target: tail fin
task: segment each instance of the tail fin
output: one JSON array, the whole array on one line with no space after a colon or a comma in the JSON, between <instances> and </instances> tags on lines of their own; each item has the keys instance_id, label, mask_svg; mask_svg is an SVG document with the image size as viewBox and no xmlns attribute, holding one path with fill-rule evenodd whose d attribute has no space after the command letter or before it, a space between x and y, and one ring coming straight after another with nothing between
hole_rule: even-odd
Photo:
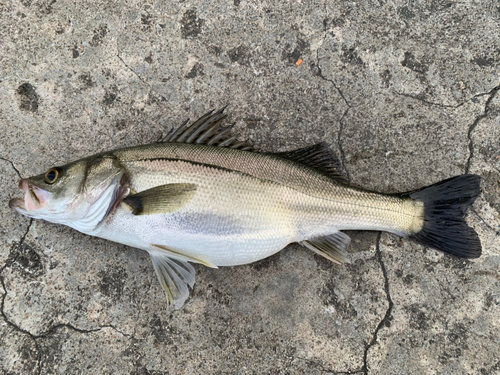
<instances>
[{"instance_id":1,"label":"tail fin","mask_svg":"<svg viewBox=\"0 0 500 375\"><path fill-rule=\"evenodd\" d=\"M409 235L409 238L419 243L456 256L467 258L478 258L481 254L481 244L477 233L465 223L463 216L466 210L480 193L480 176L468 174L454 177L416 191L404 194L424 203L424 222L423 227L419 232Z\"/></svg>"}]
</instances>

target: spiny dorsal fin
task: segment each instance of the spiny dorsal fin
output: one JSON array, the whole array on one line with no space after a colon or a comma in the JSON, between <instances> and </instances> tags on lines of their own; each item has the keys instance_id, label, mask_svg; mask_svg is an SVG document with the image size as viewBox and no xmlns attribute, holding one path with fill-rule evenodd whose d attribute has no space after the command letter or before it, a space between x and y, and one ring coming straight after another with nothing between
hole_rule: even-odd
<instances>
[{"instance_id":1,"label":"spiny dorsal fin","mask_svg":"<svg viewBox=\"0 0 500 375\"><path fill-rule=\"evenodd\" d=\"M317 144L288 152L275 153L275 155L289 159L317 170L336 180L344 183L348 183L341 162L325 142L322 142Z\"/></svg>"},{"instance_id":2,"label":"spiny dorsal fin","mask_svg":"<svg viewBox=\"0 0 500 375\"><path fill-rule=\"evenodd\" d=\"M347 248L349 245L351 240L349 236L340 231L327 236L310 239L301 242L299 243L316 253L338 264L348 262L347 257Z\"/></svg>"},{"instance_id":3,"label":"spiny dorsal fin","mask_svg":"<svg viewBox=\"0 0 500 375\"><path fill-rule=\"evenodd\" d=\"M245 151L257 151L246 142L238 141L235 136L231 136L230 132L234 124L228 127L221 126L220 122L228 116L224 113L225 107L214 113L214 110L208 112L190 125L188 125L188 120L177 129L165 137L164 142L199 144L237 149Z\"/></svg>"},{"instance_id":4,"label":"spiny dorsal fin","mask_svg":"<svg viewBox=\"0 0 500 375\"><path fill-rule=\"evenodd\" d=\"M194 286L195 278L195 271L192 265L185 261L170 258L166 255L160 252L153 251L149 251L154 268L161 285L165 292L169 304L173 305L174 309L180 309L189 295L188 284L191 288Z\"/></svg>"},{"instance_id":5,"label":"spiny dorsal fin","mask_svg":"<svg viewBox=\"0 0 500 375\"><path fill-rule=\"evenodd\" d=\"M175 183L158 186L135 194L130 195L123 200L124 206L126 208L134 215L146 215L170 213L179 209L189 202L196 192L196 185L188 183Z\"/></svg>"}]
</instances>

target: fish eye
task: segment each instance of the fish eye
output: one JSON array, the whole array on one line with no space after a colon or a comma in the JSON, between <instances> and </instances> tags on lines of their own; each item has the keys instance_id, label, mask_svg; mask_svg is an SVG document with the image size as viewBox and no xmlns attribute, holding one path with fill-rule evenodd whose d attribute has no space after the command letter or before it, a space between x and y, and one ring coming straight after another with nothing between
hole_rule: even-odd
<instances>
[{"instance_id":1,"label":"fish eye","mask_svg":"<svg viewBox=\"0 0 500 375\"><path fill-rule=\"evenodd\" d=\"M46 183L51 184L52 184L57 180L59 175L59 171L58 168L50 168L45 174L44 178Z\"/></svg>"}]
</instances>

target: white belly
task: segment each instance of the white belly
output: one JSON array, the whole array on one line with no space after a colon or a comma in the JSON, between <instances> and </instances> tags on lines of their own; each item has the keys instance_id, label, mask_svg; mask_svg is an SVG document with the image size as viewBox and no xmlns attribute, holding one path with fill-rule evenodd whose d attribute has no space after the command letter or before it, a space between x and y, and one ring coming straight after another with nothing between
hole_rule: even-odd
<instances>
[{"instance_id":1,"label":"white belly","mask_svg":"<svg viewBox=\"0 0 500 375\"><path fill-rule=\"evenodd\" d=\"M242 215L225 216L198 212L189 213L183 210L170 214L135 216L119 207L113 216L95 231L89 234L148 251L154 251L158 250L154 245L164 246L194 259L196 258L217 266L230 266L250 263L267 257L279 251L291 242L295 241L295 231L288 225L267 222L264 217L246 217Z\"/></svg>"}]
</instances>

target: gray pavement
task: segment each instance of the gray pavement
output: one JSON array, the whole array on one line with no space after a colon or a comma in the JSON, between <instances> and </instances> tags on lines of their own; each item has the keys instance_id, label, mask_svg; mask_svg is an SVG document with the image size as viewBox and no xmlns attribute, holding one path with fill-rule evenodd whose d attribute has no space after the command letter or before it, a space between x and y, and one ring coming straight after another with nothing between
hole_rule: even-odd
<instances>
[{"instance_id":1,"label":"gray pavement","mask_svg":"<svg viewBox=\"0 0 500 375\"><path fill-rule=\"evenodd\" d=\"M195 1L18 0L0 2L0 297L0 373L5 374L371 374L500 374L500 13L497 1L454 2L450 1ZM326 140L341 158L352 183L383 192L407 191L467 172L482 175L482 192L466 218L480 235L484 256L472 261L453 258L385 233L351 232L351 264L335 265L294 244L257 264L215 270L196 265L197 283L183 309L169 312L147 253L81 234L66 227L25 218L6 207L9 199L18 195L18 178L38 174L52 166L105 150L153 142L186 119L228 104L229 122L236 122L235 133L266 151L284 151Z\"/></svg>"}]
</instances>

